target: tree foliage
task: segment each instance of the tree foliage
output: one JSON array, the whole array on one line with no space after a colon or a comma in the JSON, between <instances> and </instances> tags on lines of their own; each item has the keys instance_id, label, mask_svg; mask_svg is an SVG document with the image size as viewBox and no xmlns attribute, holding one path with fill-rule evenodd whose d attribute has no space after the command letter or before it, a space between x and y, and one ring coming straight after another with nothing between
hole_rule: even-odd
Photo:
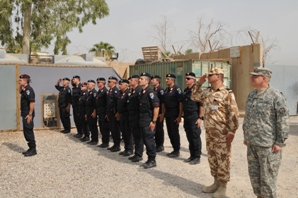
<instances>
[{"instance_id":1,"label":"tree foliage","mask_svg":"<svg viewBox=\"0 0 298 198\"><path fill-rule=\"evenodd\" d=\"M71 31L75 28L78 28L81 33L84 26L90 22L96 25L96 20L104 17L109 14L109 10L108 6L104 0L0 0L0 33L1 31L0 37L1 45L5 45L8 51L13 51L18 48L22 48L23 53L31 50L25 49L30 47L33 50L37 50L43 47L49 47L51 41L55 40L55 48L54 53L57 54L61 51L66 55L66 46L71 42L67 36L67 33ZM30 44L27 47L26 38ZM25 32L29 30L29 34L27 36Z\"/></svg>"},{"instance_id":2,"label":"tree foliage","mask_svg":"<svg viewBox=\"0 0 298 198\"><path fill-rule=\"evenodd\" d=\"M112 56L114 52L115 48L110 44L106 42L102 42L102 40L100 43L94 44L93 48L90 49L89 52L94 52L94 56L104 56L106 60L109 60Z\"/></svg>"}]
</instances>

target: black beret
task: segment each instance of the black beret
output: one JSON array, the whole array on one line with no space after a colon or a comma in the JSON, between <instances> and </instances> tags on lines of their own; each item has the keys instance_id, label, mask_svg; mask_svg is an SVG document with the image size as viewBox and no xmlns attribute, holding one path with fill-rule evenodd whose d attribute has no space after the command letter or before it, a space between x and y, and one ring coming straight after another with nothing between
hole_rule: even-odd
<instances>
[{"instance_id":1,"label":"black beret","mask_svg":"<svg viewBox=\"0 0 298 198\"><path fill-rule=\"evenodd\" d=\"M191 72L188 72L184 75L187 76L191 76L196 77L195 73Z\"/></svg>"},{"instance_id":2,"label":"black beret","mask_svg":"<svg viewBox=\"0 0 298 198\"><path fill-rule=\"evenodd\" d=\"M166 75L166 77L170 77L176 79L176 76L174 74L170 74L170 73Z\"/></svg>"},{"instance_id":3,"label":"black beret","mask_svg":"<svg viewBox=\"0 0 298 198\"><path fill-rule=\"evenodd\" d=\"M129 78L140 78L140 76L138 75L133 75Z\"/></svg>"},{"instance_id":4,"label":"black beret","mask_svg":"<svg viewBox=\"0 0 298 198\"><path fill-rule=\"evenodd\" d=\"M151 75L148 73L144 72L143 74L142 72L140 76L145 76L151 78Z\"/></svg>"},{"instance_id":5,"label":"black beret","mask_svg":"<svg viewBox=\"0 0 298 198\"><path fill-rule=\"evenodd\" d=\"M95 83L95 81L93 80L89 80L86 82L90 82Z\"/></svg>"},{"instance_id":6,"label":"black beret","mask_svg":"<svg viewBox=\"0 0 298 198\"><path fill-rule=\"evenodd\" d=\"M87 86L88 83L87 82L83 82L82 85L83 86Z\"/></svg>"},{"instance_id":7,"label":"black beret","mask_svg":"<svg viewBox=\"0 0 298 198\"><path fill-rule=\"evenodd\" d=\"M80 76L76 75L74 75L73 78L77 78L80 79Z\"/></svg>"},{"instance_id":8,"label":"black beret","mask_svg":"<svg viewBox=\"0 0 298 198\"><path fill-rule=\"evenodd\" d=\"M153 75L151 78L151 79L156 78L160 79L162 78L158 75Z\"/></svg>"},{"instance_id":9,"label":"black beret","mask_svg":"<svg viewBox=\"0 0 298 198\"><path fill-rule=\"evenodd\" d=\"M105 78L101 77L99 77L95 80L100 81L104 81L105 82L106 81Z\"/></svg>"},{"instance_id":10,"label":"black beret","mask_svg":"<svg viewBox=\"0 0 298 198\"><path fill-rule=\"evenodd\" d=\"M121 79L123 80L119 80L119 84L124 83L130 84L129 83L129 81L125 79Z\"/></svg>"},{"instance_id":11,"label":"black beret","mask_svg":"<svg viewBox=\"0 0 298 198\"><path fill-rule=\"evenodd\" d=\"M70 79L66 77L62 79L65 80L70 81Z\"/></svg>"},{"instance_id":12,"label":"black beret","mask_svg":"<svg viewBox=\"0 0 298 198\"><path fill-rule=\"evenodd\" d=\"M113 80L118 81L118 79L116 77L112 76L111 76L107 79L109 80Z\"/></svg>"},{"instance_id":13,"label":"black beret","mask_svg":"<svg viewBox=\"0 0 298 198\"><path fill-rule=\"evenodd\" d=\"M29 80L30 76L27 74L23 74L18 77L20 78L28 78Z\"/></svg>"}]
</instances>

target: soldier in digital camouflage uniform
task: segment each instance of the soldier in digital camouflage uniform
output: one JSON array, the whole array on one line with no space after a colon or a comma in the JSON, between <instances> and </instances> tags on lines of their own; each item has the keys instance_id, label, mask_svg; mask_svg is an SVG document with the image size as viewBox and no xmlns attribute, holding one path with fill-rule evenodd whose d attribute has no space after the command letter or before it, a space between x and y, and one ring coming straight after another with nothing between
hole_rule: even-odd
<instances>
[{"instance_id":1,"label":"soldier in digital camouflage uniform","mask_svg":"<svg viewBox=\"0 0 298 198\"><path fill-rule=\"evenodd\" d=\"M239 125L238 122L238 107L233 93L223 85L223 81L224 73L222 69L218 68L213 68L209 73L202 76L197 82L192 91L191 100L198 102L202 102L204 107L204 123L206 131L206 144L207 148L209 165L211 170L211 174L214 178L214 182L211 186L207 186L202 189L203 192L207 193L211 193L215 192L212 197L224 197L226 192L226 187L227 183L230 179L230 169L231 147L231 142L232 142L236 131ZM211 85L209 88L202 90L201 87L206 80L206 77Z\"/></svg>"},{"instance_id":2,"label":"soldier in digital camouflage uniform","mask_svg":"<svg viewBox=\"0 0 298 198\"><path fill-rule=\"evenodd\" d=\"M269 84L272 72L265 68L257 68L251 73L251 84L255 89L248 96L246 103L246 113L243 124L244 138L244 144L247 145L247 157L249 174L254 193L259 198L276 198L276 187L275 185L282 156L282 147L285 146L285 140L287 139L289 130L289 112L286 103L285 97L277 90L269 86Z\"/></svg>"}]
</instances>

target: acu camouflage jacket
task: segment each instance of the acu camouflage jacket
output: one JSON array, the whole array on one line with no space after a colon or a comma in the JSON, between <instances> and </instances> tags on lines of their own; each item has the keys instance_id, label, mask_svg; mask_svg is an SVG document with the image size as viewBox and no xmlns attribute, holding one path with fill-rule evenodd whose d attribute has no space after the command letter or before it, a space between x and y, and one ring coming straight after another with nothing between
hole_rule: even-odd
<instances>
[{"instance_id":1,"label":"acu camouflage jacket","mask_svg":"<svg viewBox=\"0 0 298 198\"><path fill-rule=\"evenodd\" d=\"M272 147L274 144L280 146L284 146L284 143L288 136L289 128L289 112L286 104L286 100L284 96L277 90L269 86L264 92L258 94L257 90L253 90L248 96L246 103L246 112L243 124L244 138L247 142L249 144L262 147Z\"/></svg>"}]
</instances>

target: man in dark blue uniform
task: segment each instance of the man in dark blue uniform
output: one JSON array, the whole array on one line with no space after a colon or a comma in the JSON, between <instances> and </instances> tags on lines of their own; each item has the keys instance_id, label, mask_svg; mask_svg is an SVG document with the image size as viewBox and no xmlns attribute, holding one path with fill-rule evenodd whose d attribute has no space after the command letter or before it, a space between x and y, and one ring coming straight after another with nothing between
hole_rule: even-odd
<instances>
[{"instance_id":1,"label":"man in dark blue uniform","mask_svg":"<svg viewBox=\"0 0 298 198\"><path fill-rule=\"evenodd\" d=\"M144 143L146 147L148 158L148 160L143 164L142 165L145 169L155 167L156 165L156 159L155 161L156 156L155 139L154 141L156 122L158 117L159 111L159 100L152 88L148 87L151 80L151 75L147 73L142 73L140 76L139 83L142 88L142 90L139 94L140 108L140 125Z\"/></svg>"},{"instance_id":2,"label":"man in dark blue uniform","mask_svg":"<svg viewBox=\"0 0 298 198\"><path fill-rule=\"evenodd\" d=\"M71 126L70 121L70 114L71 96L71 88L70 90L69 85L70 79L66 77L62 79L61 78L59 79L58 80L55 86L55 87L59 92L58 104L60 113L60 117L64 130L63 130L59 132L66 133L70 133ZM60 84L62 81L62 86L60 86Z\"/></svg>"},{"instance_id":3,"label":"man in dark blue uniform","mask_svg":"<svg viewBox=\"0 0 298 198\"><path fill-rule=\"evenodd\" d=\"M79 113L78 111L79 107L78 104L81 93L81 89L80 76L76 75L74 75L72 81L72 101L73 117L75 124L75 125L77 129L77 134L73 137L80 138L83 136L81 122L79 117Z\"/></svg>"},{"instance_id":4,"label":"man in dark blue uniform","mask_svg":"<svg viewBox=\"0 0 298 198\"><path fill-rule=\"evenodd\" d=\"M91 132L91 139L87 144L93 145L97 145L98 141L98 137L97 118L97 113L96 102L97 92L95 89L95 81L93 80L89 80L87 81L88 95L86 101L86 115L88 123L89 128Z\"/></svg>"},{"instance_id":5,"label":"man in dark blue uniform","mask_svg":"<svg viewBox=\"0 0 298 198\"><path fill-rule=\"evenodd\" d=\"M157 75L153 75L155 76L152 76L151 83L154 88L153 90L154 90L156 94L160 101L159 111L159 115L157 120L156 123L156 132L155 136L156 148L156 152L160 152L164 150L164 145L163 147L164 141L164 127L163 129L164 123L164 108L165 108L163 103L164 99L164 90L160 85L161 77Z\"/></svg>"},{"instance_id":6,"label":"man in dark blue uniform","mask_svg":"<svg viewBox=\"0 0 298 198\"><path fill-rule=\"evenodd\" d=\"M140 77L138 75L134 75L129 78L130 92L128 96L127 104L128 102L129 119L130 129L132 133L135 147L135 152L134 156L127 158L133 162L138 162L142 160L143 150L144 145L142 137L142 133L140 127L139 118L140 120L140 109L139 94L141 93L142 89L139 85L139 79Z\"/></svg>"},{"instance_id":7,"label":"man in dark blue uniform","mask_svg":"<svg viewBox=\"0 0 298 198\"><path fill-rule=\"evenodd\" d=\"M97 94L96 101L98 120L99 127L102 137L102 144L101 144L97 147L103 148L107 148L109 145L110 132L109 128L109 124L107 119L106 117L107 93L107 89L105 86L106 82L105 78L101 77L100 77L98 78L97 79L98 92Z\"/></svg>"},{"instance_id":8,"label":"man in dark blue uniform","mask_svg":"<svg viewBox=\"0 0 298 198\"><path fill-rule=\"evenodd\" d=\"M132 139L132 137L129 124L129 114L127 106L128 94L130 94L129 84L129 80L123 79L119 81L119 85L120 93L117 100L117 109L116 118L119 122L120 126L120 131L122 132L122 136L124 143L124 151L123 151L118 154L125 156L129 156L133 154Z\"/></svg>"},{"instance_id":9,"label":"man in dark blue uniform","mask_svg":"<svg viewBox=\"0 0 298 198\"><path fill-rule=\"evenodd\" d=\"M182 111L182 92L181 90L175 83L176 76L173 74L167 74L166 77L166 83L168 87L165 90L164 97L165 113L167 129L171 144L172 144L173 150L172 152L167 154L168 157L178 157L180 153L179 154L180 148L180 144L179 125L180 121L181 123Z\"/></svg>"},{"instance_id":10,"label":"man in dark blue uniform","mask_svg":"<svg viewBox=\"0 0 298 198\"><path fill-rule=\"evenodd\" d=\"M183 97L183 101L184 121L184 127L187 137L189 144L190 157L188 158L183 161L188 163L188 162L192 165L200 163L201 149L202 149L201 142L201 137L200 139L201 131L200 126L203 119L203 104L199 102L195 102L191 100L191 97L192 89L195 85L196 77L195 73L191 72L187 72L185 76L185 81L187 86L188 87L184 89Z\"/></svg>"},{"instance_id":11,"label":"man in dark blue uniform","mask_svg":"<svg viewBox=\"0 0 298 198\"><path fill-rule=\"evenodd\" d=\"M81 93L78 104L79 109L78 109L80 121L81 123L83 137L80 139L82 142L89 141L89 137L90 133L88 128L88 124L86 116L86 101L88 96L88 92L87 87L88 83L86 82L84 82L81 86Z\"/></svg>"},{"instance_id":12,"label":"man in dark blue uniform","mask_svg":"<svg viewBox=\"0 0 298 198\"><path fill-rule=\"evenodd\" d=\"M109 89L107 95L107 114L106 116L109 122L109 127L112 134L113 142L114 143L113 146L108 148L111 152L115 152L120 151L120 136L119 123L116 118L117 108L117 101L119 94L120 93L118 88L116 86L118 79L115 77L112 76L108 78L108 85Z\"/></svg>"},{"instance_id":13,"label":"man in dark blue uniform","mask_svg":"<svg viewBox=\"0 0 298 198\"><path fill-rule=\"evenodd\" d=\"M22 153L25 157L33 156L37 154L36 148L36 144L33 129L34 125L33 121L35 112L34 113L35 95L33 88L29 85L30 81L30 76L26 74L24 74L19 77L19 81L21 98L21 113L23 125L23 133L29 147L30 148L26 151Z\"/></svg>"}]
</instances>

